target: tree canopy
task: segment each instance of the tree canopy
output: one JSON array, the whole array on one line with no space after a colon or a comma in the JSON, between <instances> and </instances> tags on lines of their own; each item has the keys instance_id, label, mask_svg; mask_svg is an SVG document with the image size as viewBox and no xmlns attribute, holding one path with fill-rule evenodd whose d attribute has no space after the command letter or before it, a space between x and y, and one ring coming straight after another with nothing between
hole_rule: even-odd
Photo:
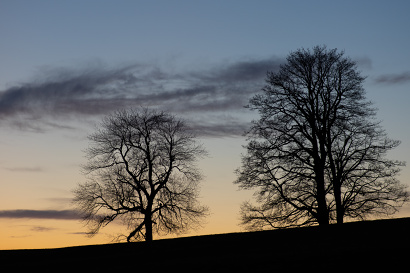
<instances>
[{"instance_id":1,"label":"tree canopy","mask_svg":"<svg viewBox=\"0 0 410 273\"><path fill-rule=\"evenodd\" d=\"M247 152L242 158L242 166L236 171L238 176L235 183L245 189L255 189L258 206L248 202L242 205L242 222L252 228L300 226L313 224L326 225L334 221L341 224L344 218L364 218L369 215L392 214L408 199L408 193L396 177L404 163L387 159L386 153L397 146L401 142L389 139L376 118L376 111L366 98L363 83L365 79L358 70L355 62L336 49L329 50L324 46L317 46L312 49L300 49L289 54L285 64L281 65L278 72L268 72L267 83L261 93L254 96L247 107L258 112L261 118L253 122L251 129L247 133L248 139Z\"/></svg>"},{"instance_id":2,"label":"tree canopy","mask_svg":"<svg viewBox=\"0 0 410 273\"><path fill-rule=\"evenodd\" d=\"M75 192L74 200L90 228L90 234L95 234L103 227L116 220L122 220L127 226L130 232L127 236L127 241L144 239L151 242L154 233L176 233L181 232L195 225L207 213L207 208L198 203L198 184L202 177L200 172L196 165L197 160L206 154L204 148L196 141L195 136L189 129L183 121L168 113L143 108L139 109L119 111L106 117L101 123L98 130L89 137L91 144L86 151L88 162L83 168L88 178L87 182L79 185Z\"/></svg>"}]
</instances>

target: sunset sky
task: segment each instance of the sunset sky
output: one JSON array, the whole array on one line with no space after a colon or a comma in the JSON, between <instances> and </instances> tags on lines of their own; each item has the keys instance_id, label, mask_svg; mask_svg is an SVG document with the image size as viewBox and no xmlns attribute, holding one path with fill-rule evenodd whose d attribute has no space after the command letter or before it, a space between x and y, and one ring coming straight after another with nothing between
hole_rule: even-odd
<instances>
[{"instance_id":1,"label":"sunset sky","mask_svg":"<svg viewBox=\"0 0 410 273\"><path fill-rule=\"evenodd\" d=\"M78 0L62 1L0 0L0 249L64 247L74 245L108 243L124 227L114 224L92 239L83 235L87 230L73 211L71 191L85 180L80 167L85 162L84 150L88 145L87 136L95 130L95 125L105 115L120 108L148 106L169 111L189 121L210 155L198 163L205 177L201 185L201 202L209 207L211 213L203 227L183 236L243 231L239 221L240 203L252 199L252 192L241 191L232 183L235 179L234 170L239 167L245 139L242 135L256 115L243 107L251 96L260 91L267 71L276 71L289 53L297 49L323 45L345 51L345 55L355 60L366 79L367 98L378 108L378 117L391 138L401 140L401 146L389 154L390 158L410 162L410 24L410 1L238 1L104 1ZM400 182L410 186L410 165L401 171ZM395 217L410 217L410 205L406 205Z\"/></svg>"}]
</instances>

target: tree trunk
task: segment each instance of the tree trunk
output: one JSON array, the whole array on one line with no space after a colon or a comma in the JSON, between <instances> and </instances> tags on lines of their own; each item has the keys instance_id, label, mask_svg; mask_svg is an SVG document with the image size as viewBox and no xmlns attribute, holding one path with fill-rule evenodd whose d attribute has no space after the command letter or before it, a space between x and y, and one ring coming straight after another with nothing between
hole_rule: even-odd
<instances>
[{"instance_id":1,"label":"tree trunk","mask_svg":"<svg viewBox=\"0 0 410 273\"><path fill-rule=\"evenodd\" d=\"M145 241L148 242L152 242L153 238L152 222L151 215L146 215L145 218Z\"/></svg>"},{"instance_id":2,"label":"tree trunk","mask_svg":"<svg viewBox=\"0 0 410 273\"><path fill-rule=\"evenodd\" d=\"M317 198L318 210L317 208L318 215L317 219L319 224L319 226L328 226L329 224L329 212L327 206L325 187L324 172L324 168L320 166L318 166L315 171L316 179L317 195L316 200Z\"/></svg>"},{"instance_id":3,"label":"tree trunk","mask_svg":"<svg viewBox=\"0 0 410 273\"><path fill-rule=\"evenodd\" d=\"M317 187L317 191L318 215L318 219L317 219L320 226L328 226L329 224L329 213L328 211L326 199L324 187L324 183L318 183Z\"/></svg>"},{"instance_id":4,"label":"tree trunk","mask_svg":"<svg viewBox=\"0 0 410 273\"><path fill-rule=\"evenodd\" d=\"M343 224L344 212L341 199L341 188L339 183L337 182L335 182L333 183L334 187L334 195L336 206L336 216L337 224Z\"/></svg>"},{"instance_id":5,"label":"tree trunk","mask_svg":"<svg viewBox=\"0 0 410 273\"><path fill-rule=\"evenodd\" d=\"M311 124L312 130L313 141L312 142L313 146L314 158L314 168L316 187L316 193L317 207L317 219L319 226L329 226L329 211L327 207L326 195L325 184L325 162L327 156L325 146L324 134L317 129L316 121L316 117L314 116L309 118L309 123Z\"/></svg>"}]
</instances>

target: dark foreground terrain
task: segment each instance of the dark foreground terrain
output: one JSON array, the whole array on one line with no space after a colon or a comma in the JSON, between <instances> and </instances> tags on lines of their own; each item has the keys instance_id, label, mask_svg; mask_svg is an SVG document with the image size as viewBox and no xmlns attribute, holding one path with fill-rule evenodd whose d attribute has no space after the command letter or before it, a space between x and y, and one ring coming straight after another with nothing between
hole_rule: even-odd
<instances>
[{"instance_id":1,"label":"dark foreground terrain","mask_svg":"<svg viewBox=\"0 0 410 273\"><path fill-rule=\"evenodd\" d=\"M326 229L314 227L255 232L237 233L159 240L148 244L144 242L71 247L55 249L23 250L14 250L0 251L0 265L3 272L50 272L176 272L318 272L368 272L375 270L376 272L391 271L410 272L410 218L395 219L348 223L341 226L332 225Z\"/></svg>"}]
</instances>

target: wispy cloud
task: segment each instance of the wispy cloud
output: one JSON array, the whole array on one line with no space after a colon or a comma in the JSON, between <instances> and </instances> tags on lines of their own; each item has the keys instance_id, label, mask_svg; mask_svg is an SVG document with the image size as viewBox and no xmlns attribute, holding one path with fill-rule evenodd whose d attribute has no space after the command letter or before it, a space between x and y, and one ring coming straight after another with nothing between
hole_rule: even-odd
<instances>
[{"instance_id":1,"label":"wispy cloud","mask_svg":"<svg viewBox=\"0 0 410 273\"><path fill-rule=\"evenodd\" d=\"M35 232L47 232L52 230L56 230L56 228L41 226L32 226L30 230L30 231Z\"/></svg>"},{"instance_id":2,"label":"wispy cloud","mask_svg":"<svg viewBox=\"0 0 410 273\"><path fill-rule=\"evenodd\" d=\"M43 168L39 167L6 167L2 169L4 169L13 172L43 172L44 170Z\"/></svg>"},{"instance_id":3,"label":"wispy cloud","mask_svg":"<svg viewBox=\"0 0 410 273\"><path fill-rule=\"evenodd\" d=\"M409 71L398 74L391 74L381 75L375 78L375 82L377 83L390 84L399 84L406 83L410 82L410 73Z\"/></svg>"},{"instance_id":4,"label":"wispy cloud","mask_svg":"<svg viewBox=\"0 0 410 273\"><path fill-rule=\"evenodd\" d=\"M77 211L73 210L0 210L0 218L19 219L27 218L30 219L46 219L67 220L78 220L82 218Z\"/></svg>"},{"instance_id":5,"label":"wispy cloud","mask_svg":"<svg viewBox=\"0 0 410 273\"><path fill-rule=\"evenodd\" d=\"M277 58L270 58L259 60L246 60L211 66L193 71L179 72L172 72L151 64L136 64L109 69L101 67L74 70L64 69L44 70L38 80L12 87L0 92L0 120L7 121L15 127L40 131L43 126L63 128L71 128L60 120L70 117L77 118L105 114L120 108L143 106L155 107L183 114L194 114L206 117L208 113L222 113L239 111L247 102L249 98L264 85L264 80L267 71L277 70L282 60ZM208 130L222 128L221 123ZM225 127L225 133L237 134L236 130L227 132Z\"/></svg>"},{"instance_id":6,"label":"wispy cloud","mask_svg":"<svg viewBox=\"0 0 410 273\"><path fill-rule=\"evenodd\" d=\"M373 66L372 61L369 57L365 56L361 56L363 57L357 57L353 59L357 64L359 68L365 69L368 70L372 69Z\"/></svg>"},{"instance_id":7,"label":"wispy cloud","mask_svg":"<svg viewBox=\"0 0 410 273\"><path fill-rule=\"evenodd\" d=\"M194 132L199 135L206 137L211 137L211 138L215 137L238 136L243 135L245 131L250 127L250 123L243 121L239 118L228 117L224 116L219 116L218 118L214 118L205 120L199 120L195 119L191 126Z\"/></svg>"},{"instance_id":8,"label":"wispy cloud","mask_svg":"<svg viewBox=\"0 0 410 273\"><path fill-rule=\"evenodd\" d=\"M55 197L51 198L46 198L42 199L45 200L54 204L61 205L67 205L71 203L72 201L72 197Z\"/></svg>"}]
</instances>

